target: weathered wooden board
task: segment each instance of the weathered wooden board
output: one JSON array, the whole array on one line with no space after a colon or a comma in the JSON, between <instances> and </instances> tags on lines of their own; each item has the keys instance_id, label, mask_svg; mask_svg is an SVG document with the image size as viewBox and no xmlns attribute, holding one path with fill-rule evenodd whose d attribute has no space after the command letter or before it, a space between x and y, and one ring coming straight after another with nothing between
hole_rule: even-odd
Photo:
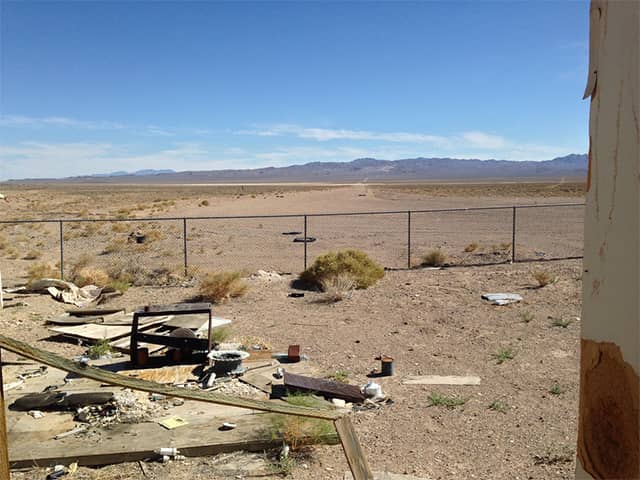
<instances>
[{"instance_id":1,"label":"weathered wooden board","mask_svg":"<svg viewBox=\"0 0 640 480\"><path fill-rule=\"evenodd\" d=\"M9 471L9 461L8 446L6 414L6 410L4 392L2 387L3 383L1 350L0 349L0 480L9 480L10 476Z\"/></svg>"},{"instance_id":2,"label":"weathered wooden board","mask_svg":"<svg viewBox=\"0 0 640 480\"><path fill-rule=\"evenodd\" d=\"M114 340L109 343L110 347L120 352L126 353L130 353L130 335ZM152 344L144 342L138 343L138 348L147 348L150 354L157 352L166 348L164 345ZM162 329L165 325L161 325L150 329L145 333L160 333L159 329Z\"/></svg>"},{"instance_id":3,"label":"weathered wooden board","mask_svg":"<svg viewBox=\"0 0 640 480\"><path fill-rule=\"evenodd\" d=\"M50 327L49 330L53 332L78 338L89 341L97 341L107 339L111 341L131 334L131 325L109 325L87 324L81 324L83 325ZM153 322L150 322L139 327L139 330L144 330L165 322L167 317L155 318Z\"/></svg>"},{"instance_id":4,"label":"weathered wooden board","mask_svg":"<svg viewBox=\"0 0 640 480\"><path fill-rule=\"evenodd\" d=\"M387 472L373 471L373 479L376 480L431 480L425 477L417 477L412 475L400 474L396 474ZM353 480L354 478L350 471L345 473L342 480Z\"/></svg>"},{"instance_id":5,"label":"weathered wooden board","mask_svg":"<svg viewBox=\"0 0 640 480\"><path fill-rule=\"evenodd\" d=\"M189 314L187 315L176 315L165 323L166 327L183 328L187 328L197 330L206 329L208 326L208 315L200 314ZM231 320L218 317L212 317L212 328L215 328L231 324Z\"/></svg>"},{"instance_id":6,"label":"weathered wooden board","mask_svg":"<svg viewBox=\"0 0 640 480\"><path fill-rule=\"evenodd\" d=\"M285 387L295 390L300 390L313 392L333 398L337 398L352 402L360 402L364 401L365 397L358 386L346 384L329 380L310 377L295 374L285 371L284 378L284 383Z\"/></svg>"},{"instance_id":7,"label":"weathered wooden board","mask_svg":"<svg viewBox=\"0 0 640 480\"><path fill-rule=\"evenodd\" d=\"M230 395L173 387L143 380L127 377L98 368L81 364L47 351L42 350L15 339L0 335L0 348L4 348L17 354L55 368L79 375L86 378L113 385L131 389L157 393L180 398L232 406L256 410L330 420L334 420L343 414L339 412L315 409L290 405L285 405L275 402L255 400L235 397Z\"/></svg>"},{"instance_id":8,"label":"weathered wooden board","mask_svg":"<svg viewBox=\"0 0 640 480\"><path fill-rule=\"evenodd\" d=\"M119 374L154 382L165 384L181 384L185 383L189 380L194 380L199 377L193 372L201 365L179 365L177 366L170 366L159 368L128 370L120 371Z\"/></svg>"},{"instance_id":9,"label":"weathered wooden board","mask_svg":"<svg viewBox=\"0 0 640 480\"><path fill-rule=\"evenodd\" d=\"M345 416L336 420L334 424L340 440L352 474L355 480L373 480L374 476L368 465L355 431L349 417Z\"/></svg>"},{"instance_id":10,"label":"weathered wooden board","mask_svg":"<svg viewBox=\"0 0 640 480\"><path fill-rule=\"evenodd\" d=\"M178 448L181 454L188 456L214 455L220 453L239 450L260 451L281 446L283 438L273 438L272 432L273 414L246 414L235 417L203 417L199 422L190 417L188 426L172 430L168 430L153 422L114 425L107 430L92 436L79 435L56 440L34 442L34 438L28 433L10 438L9 445L10 464L14 468L68 464L76 461L81 465L99 465L141 460L158 457L152 451L157 448L170 446ZM312 442L336 443L336 435L329 435L320 439L306 439ZM223 422L234 422L238 427L232 430L218 430Z\"/></svg>"},{"instance_id":11,"label":"weathered wooden board","mask_svg":"<svg viewBox=\"0 0 640 480\"><path fill-rule=\"evenodd\" d=\"M424 376L407 376L402 380L402 384L407 385L480 385L481 381L481 378L477 376L449 376L428 375Z\"/></svg>"}]
</instances>

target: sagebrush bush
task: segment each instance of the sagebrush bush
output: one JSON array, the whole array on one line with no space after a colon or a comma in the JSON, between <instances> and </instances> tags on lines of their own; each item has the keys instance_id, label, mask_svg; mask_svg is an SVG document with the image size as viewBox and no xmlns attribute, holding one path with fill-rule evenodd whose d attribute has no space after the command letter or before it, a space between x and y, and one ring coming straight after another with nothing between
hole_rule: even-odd
<instances>
[{"instance_id":1,"label":"sagebrush bush","mask_svg":"<svg viewBox=\"0 0 640 480\"><path fill-rule=\"evenodd\" d=\"M479 245L477 242L473 242L469 244L464 248L464 252L469 253L473 252L477 250Z\"/></svg>"},{"instance_id":2,"label":"sagebrush bush","mask_svg":"<svg viewBox=\"0 0 640 480\"><path fill-rule=\"evenodd\" d=\"M52 265L48 263L38 263L29 267L27 272L28 282L30 284L37 280L45 278L49 278L60 279L60 270Z\"/></svg>"},{"instance_id":3,"label":"sagebrush bush","mask_svg":"<svg viewBox=\"0 0 640 480\"><path fill-rule=\"evenodd\" d=\"M555 282L557 280L555 276L548 271L544 270L535 270L532 275L537 282L539 287L541 288Z\"/></svg>"},{"instance_id":4,"label":"sagebrush bush","mask_svg":"<svg viewBox=\"0 0 640 480\"><path fill-rule=\"evenodd\" d=\"M343 273L338 275L328 277L321 282L322 289L326 294L326 302L336 302L341 301L350 296L355 288L355 282L351 275L347 273Z\"/></svg>"},{"instance_id":5,"label":"sagebrush bush","mask_svg":"<svg viewBox=\"0 0 640 480\"><path fill-rule=\"evenodd\" d=\"M74 272L71 281L78 286L81 287L88 285L94 285L100 287L104 287L110 284L112 280L106 271L100 268L92 265L87 265Z\"/></svg>"},{"instance_id":6,"label":"sagebrush bush","mask_svg":"<svg viewBox=\"0 0 640 480\"><path fill-rule=\"evenodd\" d=\"M221 303L227 301L228 299L243 296L247 290L247 285L239 272L235 272L227 271L227 272L208 273L201 281L199 289L199 296L202 300L214 303Z\"/></svg>"},{"instance_id":7,"label":"sagebrush bush","mask_svg":"<svg viewBox=\"0 0 640 480\"><path fill-rule=\"evenodd\" d=\"M348 275L354 283L355 288L362 289L370 287L384 276L384 269L363 252L355 249L342 250L344 251L330 252L316 258L314 262L308 269L301 273L300 278L302 281L316 285L323 289L323 283L341 275Z\"/></svg>"},{"instance_id":8,"label":"sagebrush bush","mask_svg":"<svg viewBox=\"0 0 640 480\"><path fill-rule=\"evenodd\" d=\"M444 265L447 259L447 253L440 248L436 248L431 250L426 254L422 258L422 265L425 266L438 267Z\"/></svg>"}]
</instances>

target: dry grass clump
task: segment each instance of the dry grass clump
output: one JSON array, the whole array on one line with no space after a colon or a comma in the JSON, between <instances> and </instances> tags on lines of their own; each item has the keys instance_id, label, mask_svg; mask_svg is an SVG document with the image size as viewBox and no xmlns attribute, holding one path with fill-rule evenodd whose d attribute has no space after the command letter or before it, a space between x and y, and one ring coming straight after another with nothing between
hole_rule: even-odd
<instances>
[{"instance_id":1,"label":"dry grass clump","mask_svg":"<svg viewBox=\"0 0 640 480\"><path fill-rule=\"evenodd\" d=\"M434 248L422 257L422 266L438 267L444 265L447 259L447 253L440 248Z\"/></svg>"},{"instance_id":2,"label":"dry grass clump","mask_svg":"<svg viewBox=\"0 0 640 480\"><path fill-rule=\"evenodd\" d=\"M45 278L49 278L60 279L60 270L54 266L48 263L37 263L32 265L31 265L27 271L28 284L31 285L35 281Z\"/></svg>"},{"instance_id":3,"label":"dry grass clump","mask_svg":"<svg viewBox=\"0 0 640 480\"><path fill-rule=\"evenodd\" d=\"M82 255L71 268L68 276L68 280L80 287L88 285L95 285L101 287L108 286L112 280L108 273L103 269L92 264L92 258L88 255Z\"/></svg>"},{"instance_id":4,"label":"dry grass clump","mask_svg":"<svg viewBox=\"0 0 640 480\"><path fill-rule=\"evenodd\" d=\"M115 239L107 244L103 249L102 254L110 254L119 252L125 249L127 242L122 239Z\"/></svg>"},{"instance_id":5,"label":"dry grass clump","mask_svg":"<svg viewBox=\"0 0 640 480\"><path fill-rule=\"evenodd\" d=\"M464 248L464 252L469 253L471 253L477 250L479 246L480 245L476 242L473 242L469 244Z\"/></svg>"},{"instance_id":6,"label":"dry grass clump","mask_svg":"<svg viewBox=\"0 0 640 480\"><path fill-rule=\"evenodd\" d=\"M116 222L112 224L111 230L116 233L123 233L128 231L129 229L127 222Z\"/></svg>"},{"instance_id":7,"label":"dry grass clump","mask_svg":"<svg viewBox=\"0 0 640 480\"><path fill-rule=\"evenodd\" d=\"M356 285L355 281L349 273L342 273L322 280L321 285L322 289L325 293L325 301L329 303L335 303L351 296Z\"/></svg>"},{"instance_id":8,"label":"dry grass clump","mask_svg":"<svg viewBox=\"0 0 640 480\"><path fill-rule=\"evenodd\" d=\"M207 273L200 283L199 292L199 298L205 301L216 303L222 303L231 298L241 297L246 293L248 286L242 278L241 273L236 271L228 271L224 272Z\"/></svg>"},{"instance_id":9,"label":"dry grass clump","mask_svg":"<svg viewBox=\"0 0 640 480\"><path fill-rule=\"evenodd\" d=\"M333 443L336 433L332 422L322 419L308 418L290 415L286 415L276 414L271 417L271 422L270 429L272 438L282 438L285 443L291 447L294 451L310 443L312 444L324 442ZM283 399L288 403L294 406L326 410L333 410L334 406L321 398L308 394L294 393L290 393Z\"/></svg>"},{"instance_id":10,"label":"dry grass clump","mask_svg":"<svg viewBox=\"0 0 640 480\"><path fill-rule=\"evenodd\" d=\"M538 288L544 287L557 281L557 277L556 277L550 272L546 270L535 270L532 274L534 278L538 284Z\"/></svg>"},{"instance_id":11,"label":"dry grass clump","mask_svg":"<svg viewBox=\"0 0 640 480\"><path fill-rule=\"evenodd\" d=\"M109 275L102 269L98 267L89 265L81 269L75 273L72 282L81 287L88 285L95 285L100 287L104 287L110 285L111 279Z\"/></svg>"},{"instance_id":12,"label":"dry grass clump","mask_svg":"<svg viewBox=\"0 0 640 480\"><path fill-rule=\"evenodd\" d=\"M384 276L384 269L363 252L358 250L350 249L342 251L331 252L316 258L312 266L300 274L300 278L302 281L316 285L323 289L323 282L327 281L331 281L341 275L348 275L354 283L354 287L360 289L368 288L374 284Z\"/></svg>"}]
</instances>

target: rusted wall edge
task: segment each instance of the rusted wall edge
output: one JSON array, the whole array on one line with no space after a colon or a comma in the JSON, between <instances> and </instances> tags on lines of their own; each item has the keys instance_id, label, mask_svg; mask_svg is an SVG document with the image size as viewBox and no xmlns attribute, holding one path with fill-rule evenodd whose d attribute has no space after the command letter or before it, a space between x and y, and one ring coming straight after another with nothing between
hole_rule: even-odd
<instances>
[{"instance_id":1,"label":"rusted wall edge","mask_svg":"<svg viewBox=\"0 0 640 480\"><path fill-rule=\"evenodd\" d=\"M577 456L584 470L596 479L640 479L640 414L639 410L640 384L638 374L630 364L625 361L619 346L611 342L598 342L591 340L581 339L580 407Z\"/></svg>"}]
</instances>

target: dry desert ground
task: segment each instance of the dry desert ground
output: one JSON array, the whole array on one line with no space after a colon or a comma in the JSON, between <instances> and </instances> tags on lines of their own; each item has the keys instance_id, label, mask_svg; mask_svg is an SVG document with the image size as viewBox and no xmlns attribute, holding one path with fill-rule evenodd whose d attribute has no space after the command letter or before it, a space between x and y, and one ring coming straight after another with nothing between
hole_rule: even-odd
<instances>
[{"instance_id":1,"label":"dry desert ground","mask_svg":"<svg viewBox=\"0 0 640 480\"><path fill-rule=\"evenodd\" d=\"M170 186L6 185L1 188L10 200L0 205L0 219L91 219L97 222L63 223L64 272L73 272L74 262L92 262L104 269L122 270L137 265L136 284L107 303L132 310L145 304L182 302L195 296L200 278L206 271L234 269L243 272L249 287L245 296L215 306L214 314L233 320L232 335L237 339L253 337L279 350L295 343L327 377L338 372L350 383L363 385L381 353L394 357L397 375L377 379L392 402L376 409L350 414L372 470L409 474L421 478L561 479L573 477L576 434L582 260L544 261L550 258L580 257L582 240L582 207L518 209L516 251L519 262L510 265L512 210L412 213L410 255L407 249L407 210L418 210L583 202L580 183L372 185ZM188 220L187 224L188 268L184 276L184 217L210 217L398 211L399 213L374 216L308 217L307 233L318 240L307 245L308 262L330 249L359 248L387 268L384 278L367 290L356 290L341 302L323 303L323 292L306 291L304 298L290 298L291 283L303 268L303 247L282 232L303 231L303 217ZM24 285L33 265L46 264L59 270L59 224L7 224L0 225L0 266L5 286ZM67 306L41 294L21 297L22 305L3 309L0 319L2 333L70 358L87 348L58 340L44 326L45 319L62 314ZM137 462L78 470L74 479L198 479L227 478L214 456L164 464L149 463L143 472ZM298 454L290 479L341 479L348 468L339 446L317 446ZM427 375L477 375L483 380L479 386L402 385L404 376ZM447 253L450 266L440 269L417 268L423 254L437 246ZM480 298L486 292L520 293L523 302L496 307ZM461 400L456 407L431 405L434 394ZM128 241L130 233L141 230L152 240L141 247ZM44 478L43 470L32 469L11 474L16 479ZM538 289L533 272L544 271L556 281ZM250 276L258 270L279 272L279 278ZM3 361L16 361L15 355L3 352ZM169 222L134 219L172 217ZM117 216L122 222L98 221ZM279 478L267 472L263 478Z\"/></svg>"}]
</instances>

